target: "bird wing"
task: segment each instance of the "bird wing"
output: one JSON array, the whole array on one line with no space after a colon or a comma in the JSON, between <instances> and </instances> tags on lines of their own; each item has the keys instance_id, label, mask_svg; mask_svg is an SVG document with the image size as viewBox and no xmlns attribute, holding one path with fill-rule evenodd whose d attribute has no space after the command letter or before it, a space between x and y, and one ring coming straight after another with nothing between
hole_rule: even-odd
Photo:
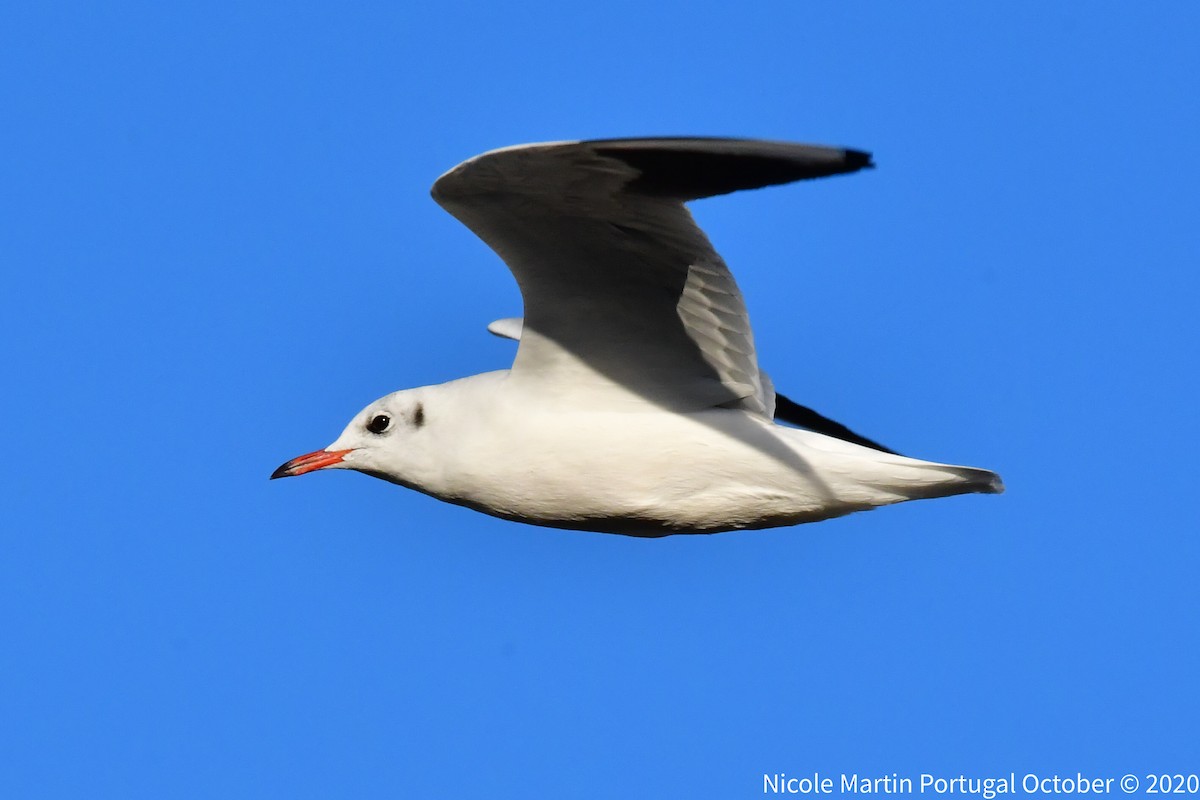
<instances>
[{"instance_id":1,"label":"bird wing","mask_svg":"<svg viewBox=\"0 0 1200 800\"><path fill-rule=\"evenodd\" d=\"M513 273L525 301L524 323L511 375L543 391L584 395L600 403L612 391L632 393L665 407L684 409L724 406L769 414L745 303L731 273L683 204L687 201L736 191L855 171L871 165L869 154L847 149L736 139L661 138L604 140L526 145L491 151L456 166L434 182L432 197L500 255Z\"/></svg>"},{"instance_id":2,"label":"bird wing","mask_svg":"<svg viewBox=\"0 0 1200 800\"><path fill-rule=\"evenodd\" d=\"M887 453L898 454L893 450L858 434L841 424L807 407L801 405L776 391L768 375L760 369L759 378L766 415L778 422L783 422ZM520 342L523 323L522 318L502 318L488 324L487 330L498 337Z\"/></svg>"},{"instance_id":3,"label":"bird wing","mask_svg":"<svg viewBox=\"0 0 1200 800\"><path fill-rule=\"evenodd\" d=\"M487 330L495 336L520 342L523 323L523 318L503 318L494 321L487 326Z\"/></svg>"}]
</instances>

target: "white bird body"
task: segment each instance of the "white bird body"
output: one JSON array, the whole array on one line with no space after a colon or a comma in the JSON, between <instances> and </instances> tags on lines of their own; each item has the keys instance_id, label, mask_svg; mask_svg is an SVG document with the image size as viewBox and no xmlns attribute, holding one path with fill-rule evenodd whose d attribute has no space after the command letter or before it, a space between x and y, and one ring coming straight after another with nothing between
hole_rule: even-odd
<instances>
[{"instance_id":1,"label":"white bird body","mask_svg":"<svg viewBox=\"0 0 1200 800\"><path fill-rule=\"evenodd\" d=\"M273 478L329 467L358 470L494 516L538 525L648 536L760 528L809 522L912 499L1003 490L999 478L989 471L913 459L892 453L799 406L819 422L808 431L775 423L776 394L757 363L748 317L733 276L683 206L684 199L860 169L870 163L866 154L830 148L732 140L658 139L531 145L486 153L453 169L435 183L434 196L498 252L513 271L526 302L525 320L499 320L488 329L520 342L512 369L394 393L364 408L330 447L283 464Z\"/></svg>"},{"instance_id":2,"label":"white bird body","mask_svg":"<svg viewBox=\"0 0 1200 800\"><path fill-rule=\"evenodd\" d=\"M711 408L672 414L629 393L619 406L580 408L573 400L525 390L509 371L494 371L438 385L397 392L368 407L328 449L349 452L338 466L365 471L447 501L503 518L547 526L646 536L688 532L708 533L810 522L911 499L996 489L996 477L987 471L928 462L885 453L810 431L778 425L761 415L737 409ZM362 424L381 413L401 422L403 447L369 448ZM414 431L411 421L420 407L423 423Z\"/></svg>"}]
</instances>

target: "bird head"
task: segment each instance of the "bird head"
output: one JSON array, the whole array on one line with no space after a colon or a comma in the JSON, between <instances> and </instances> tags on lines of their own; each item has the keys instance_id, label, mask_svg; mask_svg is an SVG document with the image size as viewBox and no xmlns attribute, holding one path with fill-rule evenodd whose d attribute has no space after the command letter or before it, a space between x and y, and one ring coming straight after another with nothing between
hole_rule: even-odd
<instances>
[{"instance_id":1,"label":"bird head","mask_svg":"<svg viewBox=\"0 0 1200 800\"><path fill-rule=\"evenodd\" d=\"M421 437L426 424L426 413L421 391L416 389L396 392L373 402L357 414L334 442L324 449L302 455L283 464L271 474L271 479L296 476L324 469L351 469L398 483L412 486L419 482L410 463L424 448L413 444Z\"/></svg>"}]
</instances>

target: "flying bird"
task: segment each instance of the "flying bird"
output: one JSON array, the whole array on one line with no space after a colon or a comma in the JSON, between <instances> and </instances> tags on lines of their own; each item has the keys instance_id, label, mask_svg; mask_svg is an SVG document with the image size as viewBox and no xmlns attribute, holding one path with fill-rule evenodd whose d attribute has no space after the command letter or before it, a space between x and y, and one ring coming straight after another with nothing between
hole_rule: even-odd
<instances>
[{"instance_id":1,"label":"flying bird","mask_svg":"<svg viewBox=\"0 0 1200 800\"><path fill-rule=\"evenodd\" d=\"M812 522L907 500L1004 491L997 473L902 456L777 393L759 365L745 303L730 271L684 205L690 200L871 168L871 155L859 150L743 139L643 138L531 144L493 150L461 163L435 181L432 197L501 256L520 286L525 317L493 322L492 333L519 341L512 368L389 394L359 412L332 445L279 466L272 479L331 469L352 469L498 517L536 525L650 537L773 527Z\"/></svg>"}]
</instances>

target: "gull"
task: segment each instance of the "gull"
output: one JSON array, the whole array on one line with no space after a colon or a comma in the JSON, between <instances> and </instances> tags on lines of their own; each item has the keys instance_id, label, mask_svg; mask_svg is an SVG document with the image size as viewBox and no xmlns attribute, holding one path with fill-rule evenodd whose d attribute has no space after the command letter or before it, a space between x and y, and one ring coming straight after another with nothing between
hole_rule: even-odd
<instances>
[{"instance_id":1,"label":"gull","mask_svg":"<svg viewBox=\"0 0 1200 800\"><path fill-rule=\"evenodd\" d=\"M360 411L330 446L283 463L272 479L331 469L353 469L493 516L535 525L646 537L765 528L817 521L908 500L1004 491L999 475L987 470L904 457L779 394L759 366L745 302L732 274L684 205L691 200L873 167L870 154L852 149L743 139L639 138L529 144L494 150L462 162L433 183L432 197L504 259L522 293L525 317L492 322L492 333L519 341L512 368L388 394Z\"/></svg>"}]
</instances>

